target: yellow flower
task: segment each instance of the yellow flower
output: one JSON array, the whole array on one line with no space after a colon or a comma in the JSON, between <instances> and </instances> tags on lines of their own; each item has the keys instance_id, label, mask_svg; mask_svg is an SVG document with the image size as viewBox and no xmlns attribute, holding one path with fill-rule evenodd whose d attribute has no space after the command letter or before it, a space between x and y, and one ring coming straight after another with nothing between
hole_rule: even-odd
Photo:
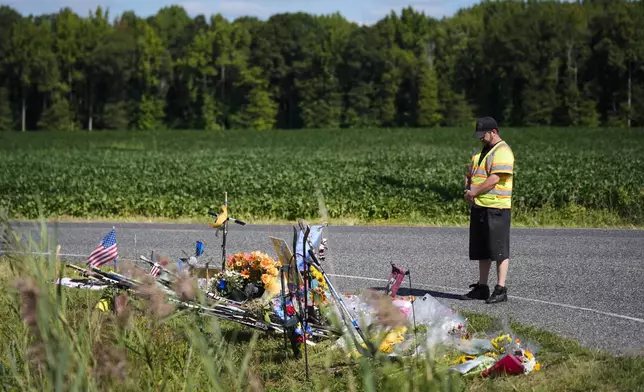
<instances>
[{"instance_id":1,"label":"yellow flower","mask_svg":"<svg viewBox=\"0 0 644 392\"><path fill-rule=\"evenodd\" d=\"M269 267L267 272L271 275L273 276L277 276L278 274L278 269L276 267L272 266L270 267Z\"/></svg>"},{"instance_id":2,"label":"yellow flower","mask_svg":"<svg viewBox=\"0 0 644 392\"><path fill-rule=\"evenodd\" d=\"M386 353L392 353L392 346L396 344L400 343L404 341L404 334L408 328L404 327L397 327L392 330L386 335L381 344L379 348L381 352L382 351Z\"/></svg>"},{"instance_id":3,"label":"yellow flower","mask_svg":"<svg viewBox=\"0 0 644 392\"><path fill-rule=\"evenodd\" d=\"M541 364L538 362L537 362L534 368L534 371L540 371L541 369Z\"/></svg>"},{"instance_id":4,"label":"yellow flower","mask_svg":"<svg viewBox=\"0 0 644 392\"><path fill-rule=\"evenodd\" d=\"M491 344L493 345L495 349L499 350L503 353L504 349L502 346L505 340L509 343L513 342L512 341L509 335L505 334L507 335L501 335L496 337L491 340Z\"/></svg>"},{"instance_id":5,"label":"yellow flower","mask_svg":"<svg viewBox=\"0 0 644 392\"><path fill-rule=\"evenodd\" d=\"M265 287L265 292L264 296L268 298L272 298L276 296L276 295L280 293L281 287L275 278L271 277L270 281L269 282L265 284L264 289Z\"/></svg>"},{"instance_id":6,"label":"yellow flower","mask_svg":"<svg viewBox=\"0 0 644 392\"><path fill-rule=\"evenodd\" d=\"M324 277L320 271L315 268L316 267L311 266L311 273L314 279L318 281L320 287L324 289L327 289L328 287L324 278Z\"/></svg>"},{"instance_id":7,"label":"yellow flower","mask_svg":"<svg viewBox=\"0 0 644 392\"><path fill-rule=\"evenodd\" d=\"M383 342L380 347L380 351L386 353L390 353L393 351L392 346L393 345Z\"/></svg>"},{"instance_id":8,"label":"yellow flower","mask_svg":"<svg viewBox=\"0 0 644 392\"><path fill-rule=\"evenodd\" d=\"M457 364L459 364L467 362L467 361L475 359L475 356L465 355L460 357L454 362Z\"/></svg>"}]
</instances>

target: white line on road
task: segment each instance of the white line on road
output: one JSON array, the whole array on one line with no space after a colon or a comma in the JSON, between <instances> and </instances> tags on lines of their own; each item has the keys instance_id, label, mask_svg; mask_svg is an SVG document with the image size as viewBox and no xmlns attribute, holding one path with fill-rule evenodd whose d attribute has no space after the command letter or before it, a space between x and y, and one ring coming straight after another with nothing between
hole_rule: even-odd
<instances>
[{"instance_id":1,"label":"white line on road","mask_svg":"<svg viewBox=\"0 0 644 392\"><path fill-rule=\"evenodd\" d=\"M644 319L608 312L566 304L529 298L511 295L508 295L509 298L555 306L577 310L595 313L611 317L619 318L637 322L640 323L644 323ZM388 279L376 278L372 278L359 276L335 274L327 274L328 276L335 277L364 280L383 282L388 282ZM418 286L437 288L450 291L455 294L459 294L460 290L456 288L420 283ZM80 257L87 258L89 255L65 254L59 254L59 256L68 257ZM49 252L27 252L29 253L43 255L49 255L53 253ZM0 251L0 253L24 253L26 252L4 251ZM135 261L137 260L125 259L120 259L124 261Z\"/></svg>"},{"instance_id":2,"label":"white line on road","mask_svg":"<svg viewBox=\"0 0 644 392\"><path fill-rule=\"evenodd\" d=\"M539 303L567 308L577 310L592 312L603 315L613 317L624 319L641 323L644 323L644 319L608 312L566 304L541 300L516 296L508 295L509 298L512 298L525 301ZM328 274L326 275L343 278L366 280L384 282L388 282L387 279L372 278L348 275L332 274ZM456 288L435 285L423 284L416 284L419 286L437 288L450 291L453 293L458 294L460 291Z\"/></svg>"}]
</instances>

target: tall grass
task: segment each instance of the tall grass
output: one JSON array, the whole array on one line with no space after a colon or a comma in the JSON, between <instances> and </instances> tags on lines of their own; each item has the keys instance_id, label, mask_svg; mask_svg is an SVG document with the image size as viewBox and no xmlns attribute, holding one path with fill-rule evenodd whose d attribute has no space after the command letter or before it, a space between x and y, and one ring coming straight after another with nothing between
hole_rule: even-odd
<instances>
[{"instance_id":1,"label":"tall grass","mask_svg":"<svg viewBox=\"0 0 644 392\"><path fill-rule=\"evenodd\" d=\"M374 391L461 390L464 386L462 380L439 365L433 357L428 356L422 359L393 359L383 356L350 358L343 351L329 348L334 342L325 342L309 348L310 378L305 377L303 360L296 361L283 347L282 336L264 335L218 319L189 311L168 308L161 293L150 286L146 298L134 298L123 294L67 288L55 284L56 279L71 275L57 255L55 236L51 236L45 224L41 221L38 239L28 238L20 241L18 235L4 225L5 246L15 251L0 259L0 324L0 385L3 390L38 391L148 391L196 391L325 390ZM115 312L104 312L97 309L96 305L103 295L115 295Z\"/></svg>"}]
</instances>

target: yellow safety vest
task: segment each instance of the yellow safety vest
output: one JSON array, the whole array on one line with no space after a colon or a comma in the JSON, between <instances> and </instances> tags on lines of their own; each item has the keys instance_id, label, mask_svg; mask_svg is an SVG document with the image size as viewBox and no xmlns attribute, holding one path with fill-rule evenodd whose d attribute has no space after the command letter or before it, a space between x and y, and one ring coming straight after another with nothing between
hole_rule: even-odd
<instances>
[{"instance_id":1,"label":"yellow safety vest","mask_svg":"<svg viewBox=\"0 0 644 392\"><path fill-rule=\"evenodd\" d=\"M494 146L481 161L480 166L479 162L483 148L480 148L474 151L471 161L467 169L467 176L470 180L470 189L474 190L483 184L488 177L492 174L507 174L500 176L500 181L496 184L494 188L487 192L479 195L474 199L474 203L479 206L483 207L505 209L510 209L511 205L514 157L513 153L509 145L505 141L501 141Z\"/></svg>"}]
</instances>

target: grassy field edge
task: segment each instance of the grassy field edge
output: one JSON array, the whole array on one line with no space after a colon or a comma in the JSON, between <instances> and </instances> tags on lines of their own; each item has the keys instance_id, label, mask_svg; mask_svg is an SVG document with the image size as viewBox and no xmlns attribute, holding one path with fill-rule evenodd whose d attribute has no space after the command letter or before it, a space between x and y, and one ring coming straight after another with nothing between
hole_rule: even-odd
<instances>
[{"instance_id":1,"label":"grassy field edge","mask_svg":"<svg viewBox=\"0 0 644 392\"><path fill-rule=\"evenodd\" d=\"M621 221L605 213L597 213L586 219L582 218L576 219L564 219L565 213L534 215L529 219L513 219L512 228L567 229L619 229L644 230L644 225L637 225ZM332 226L406 227L467 228L469 224L468 216L457 219L400 219L378 220L367 220L356 218L322 219L309 219L309 223L316 224L325 222ZM204 226L214 221L206 217L180 217L176 218L164 217L136 216L90 216L84 217L59 216L46 218L46 222L97 223L105 222L116 223L162 224L195 224ZM255 225L292 225L294 221L286 219L266 218L239 218L248 224ZM40 219L21 217L14 217L13 221L38 223Z\"/></svg>"}]
</instances>

